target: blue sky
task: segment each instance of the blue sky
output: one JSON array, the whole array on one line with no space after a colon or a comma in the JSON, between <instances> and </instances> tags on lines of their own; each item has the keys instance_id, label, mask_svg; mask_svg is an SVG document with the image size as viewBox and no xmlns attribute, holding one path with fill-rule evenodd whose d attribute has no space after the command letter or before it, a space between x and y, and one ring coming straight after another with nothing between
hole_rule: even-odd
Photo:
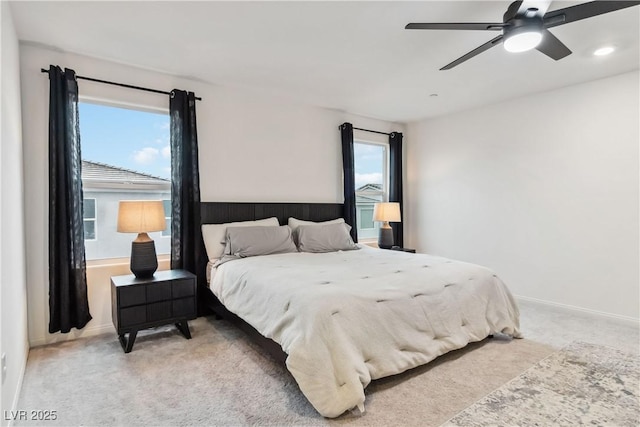
<instances>
[{"instance_id":1,"label":"blue sky","mask_svg":"<svg viewBox=\"0 0 640 427\"><path fill-rule=\"evenodd\" d=\"M380 145L366 144L355 143L354 146L355 183L356 189L368 183L373 183L382 184L383 176L383 171L384 147Z\"/></svg>"},{"instance_id":2,"label":"blue sky","mask_svg":"<svg viewBox=\"0 0 640 427\"><path fill-rule=\"evenodd\" d=\"M82 159L104 163L169 179L170 175L169 121L169 115L130 109L120 108L84 102L80 102L79 107Z\"/></svg>"},{"instance_id":3,"label":"blue sky","mask_svg":"<svg viewBox=\"0 0 640 427\"><path fill-rule=\"evenodd\" d=\"M170 115L82 102L79 102L82 159L94 161L170 179L169 119ZM356 188L368 183L382 183L383 172L384 147L379 145L363 144L355 143L354 148Z\"/></svg>"}]
</instances>

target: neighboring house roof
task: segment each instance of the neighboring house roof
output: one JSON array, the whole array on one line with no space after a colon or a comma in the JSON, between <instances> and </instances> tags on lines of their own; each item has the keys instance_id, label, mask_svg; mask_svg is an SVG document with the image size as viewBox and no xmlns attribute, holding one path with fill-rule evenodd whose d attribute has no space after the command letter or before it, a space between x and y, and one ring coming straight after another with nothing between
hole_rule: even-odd
<instances>
[{"instance_id":1,"label":"neighboring house roof","mask_svg":"<svg viewBox=\"0 0 640 427\"><path fill-rule=\"evenodd\" d=\"M172 181L163 178L140 172L89 160L82 160L82 178L84 187L103 188L116 188L121 189L126 186L127 188L134 189L150 188L157 189L169 189Z\"/></svg>"},{"instance_id":2,"label":"neighboring house roof","mask_svg":"<svg viewBox=\"0 0 640 427\"><path fill-rule=\"evenodd\" d=\"M382 184L379 184L369 183L364 185L357 189L356 188L356 192L363 191L381 191L382 189Z\"/></svg>"},{"instance_id":3,"label":"neighboring house roof","mask_svg":"<svg viewBox=\"0 0 640 427\"><path fill-rule=\"evenodd\" d=\"M356 189L356 204L373 204L382 201L383 195L379 192L383 189L381 184L368 183ZM371 191L373 193L367 193Z\"/></svg>"}]
</instances>

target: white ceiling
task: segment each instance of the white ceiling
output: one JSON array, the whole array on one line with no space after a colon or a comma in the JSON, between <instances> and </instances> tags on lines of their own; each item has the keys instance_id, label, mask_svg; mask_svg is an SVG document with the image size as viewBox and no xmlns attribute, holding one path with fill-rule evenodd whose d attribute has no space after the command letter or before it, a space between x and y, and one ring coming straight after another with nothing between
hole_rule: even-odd
<instances>
[{"instance_id":1,"label":"white ceiling","mask_svg":"<svg viewBox=\"0 0 640 427\"><path fill-rule=\"evenodd\" d=\"M557 62L536 51L513 54L498 46L449 71L438 71L441 67L494 37L497 33L468 31L420 31L403 29L408 22L501 22L509 1L341 2L46 2L26 2L11 3L19 40L44 44L63 50L198 79L219 85L250 87L286 96L302 102L386 120L404 122L425 118L638 69L640 64L640 10L638 6L553 28L552 32L572 50L573 54ZM593 57L593 49L606 44L615 45L618 51L606 57ZM549 11L581 3L555 1Z\"/></svg>"}]
</instances>

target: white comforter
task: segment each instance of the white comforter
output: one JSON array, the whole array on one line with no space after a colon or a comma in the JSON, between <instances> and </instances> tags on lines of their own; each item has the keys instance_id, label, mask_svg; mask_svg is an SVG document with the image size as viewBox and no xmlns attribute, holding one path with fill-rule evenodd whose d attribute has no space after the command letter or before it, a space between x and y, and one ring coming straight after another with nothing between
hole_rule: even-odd
<instances>
[{"instance_id":1,"label":"white comforter","mask_svg":"<svg viewBox=\"0 0 640 427\"><path fill-rule=\"evenodd\" d=\"M440 355L497 332L519 337L519 312L513 297L502 281L489 268L433 256L375 249L365 247L360 250L319 254L295 253L254 257L228 262L220 266L211 284L212 291L228 309L242 318L265 336L279 343L287 355L286 365L306 397L322 416L335 417L354 406L364 410L364 388L374 379L396 374L430 361Z\"/></svg>"}]
</instances>

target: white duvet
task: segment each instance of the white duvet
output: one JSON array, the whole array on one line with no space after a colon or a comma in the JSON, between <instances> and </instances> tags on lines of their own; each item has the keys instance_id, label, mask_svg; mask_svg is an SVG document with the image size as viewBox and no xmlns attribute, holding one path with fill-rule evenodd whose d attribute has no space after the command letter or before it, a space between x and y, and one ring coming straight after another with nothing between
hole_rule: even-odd
<instances>
[{"instance_id":1,"label":"white duvet","mask_svg":"<svg viewBox=\"0 0 640 427\"><path fill-rule=\"evenodd\" d=\"M490 270L480 266L433 256L363 247L359 250L318 254L294 253L246 258L229 262L219 266L211 284L212 291L229 310L242 318L265 336L279 343L287 355L286 365L306 397L322 416L335 417L354 407L364 410L364 389L371 380L399 373L430 361L438 356L498 332L519 337L519 312L513 297L502 281Z\"/></svg>"}]
</instances>

